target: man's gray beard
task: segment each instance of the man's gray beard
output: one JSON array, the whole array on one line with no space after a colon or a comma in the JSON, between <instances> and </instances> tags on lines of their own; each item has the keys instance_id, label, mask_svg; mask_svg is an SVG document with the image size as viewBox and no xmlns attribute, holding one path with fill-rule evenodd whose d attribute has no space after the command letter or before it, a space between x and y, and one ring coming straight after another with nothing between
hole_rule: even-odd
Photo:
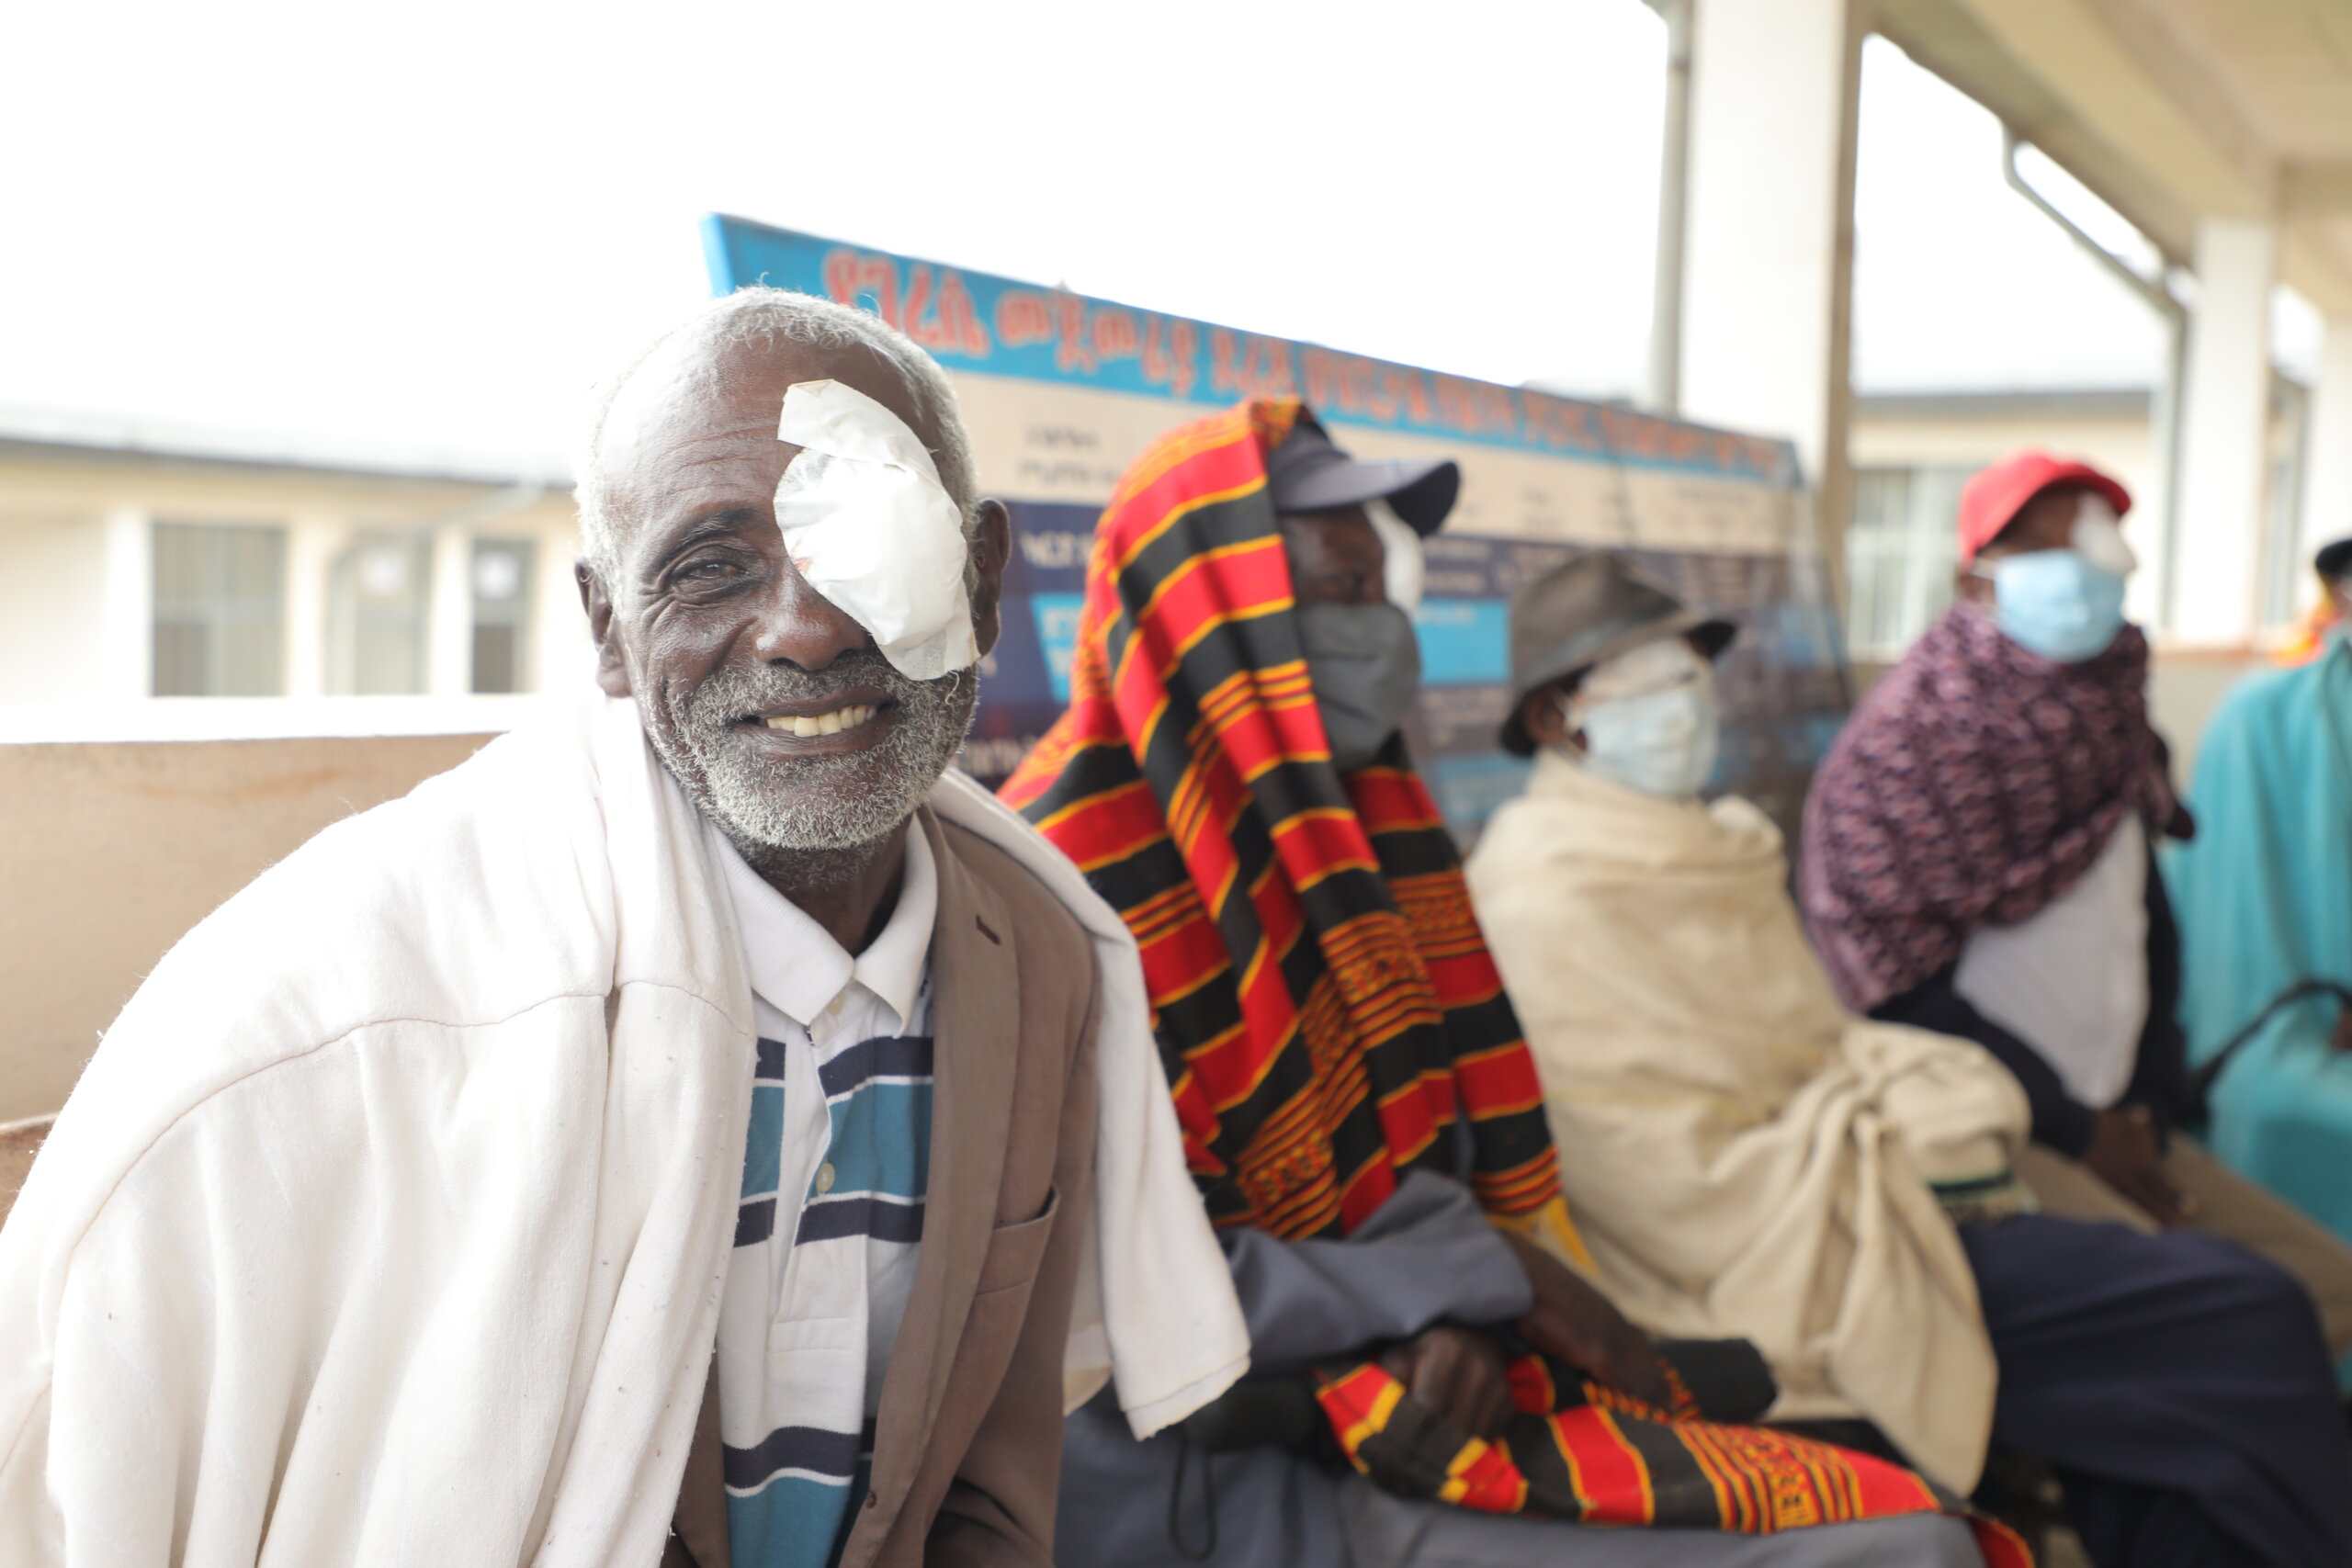
<instances>
[{"instance_id":1,"label":"man's gray beard","mask_svg":"<svg viewBox=\"0 0 2352 1568\"><path fill-rule=\"evenodd\" d=\"M974 666L926 682L903 676L874 649L843 656L816 674L772 665L728 666L687 692L663 694L675 735L653 739L658 756L698 807L758 868L786 863L826 880L829 870L844 873L915 810L958 752L977 704L978 671ZM755 751L735 728L743 716L780 704L821 705L855 687L880 688L894 701L889 737L879 748L851 753L812 755L783 762Z\"/></svg>"}]
</instances>

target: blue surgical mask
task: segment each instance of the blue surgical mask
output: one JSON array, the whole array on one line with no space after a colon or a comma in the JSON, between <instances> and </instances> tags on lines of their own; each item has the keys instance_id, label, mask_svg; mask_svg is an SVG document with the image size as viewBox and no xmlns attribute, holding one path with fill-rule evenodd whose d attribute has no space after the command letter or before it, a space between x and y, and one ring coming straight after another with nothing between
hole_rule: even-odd
<instances>
[{"instance_id":1,"label":"blue surgical mask","mask_svg":"<svg viewBox=\"0 0 2352 1568\"><path fill-rule=\"evenodd\" d=\"M1645 795L1669 798L1695 796L1713 772L1719 747L1719 715L1711 682L1694 681L1645 694L1577 707L1570 718L1584 733L1582 764L1595 773Z\"/></svg>"},{"instance_id":2,"label":"blue surgical mask","mask_svg":"<svg viewBox=\"0 0 2352 1568\"><path fill-rule=\"evenodd\" d=\"M2028 650L2060 662L2078 662L2093 658L2111 645L2124 626L2125 577L2071 547L2029 552L1993 562L1997 626L2006 636Z\"/></svg>"}]
</instances>

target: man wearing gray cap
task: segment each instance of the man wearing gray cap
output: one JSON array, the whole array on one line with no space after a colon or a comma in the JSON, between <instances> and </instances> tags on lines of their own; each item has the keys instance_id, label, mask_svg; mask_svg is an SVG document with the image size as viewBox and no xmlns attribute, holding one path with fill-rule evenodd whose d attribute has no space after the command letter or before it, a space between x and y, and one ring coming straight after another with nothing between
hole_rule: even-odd
<instances>
[{"instance_id":1,"label":"man wearing gray cap","mask_svg":"<svg viewBox=\"0 0 2352 1568\"><path fill-rule=\"evenodd\" d=\"M1454 852L1396 733L1419 683L1409 603L1421 535L1440 525L1460 481L1453 465L1356 462L1294 404L1253 403L1173 432L1138 458L1097 527L1090 615L1071 672L1071 704L1003 794L1074 860L1144 943L1159 1046L1204 1204L1215 1221L1253 1343L1250 1378L1179 1428L1140 1441L1100 1397L1068 1421L1055 1557L1066 1567L1473 1568L1556 1562L1588 1568L1951 1568L1980 1562L1967 1523L1937 1513L1814 1509L1792 1466L1766 1483L1747 1446L1724 1461L1739 1478L1650 1485L1685 1448L1668 1420L1676 1374L1698 1409L1737 1420L1770 1398L1762 1371L1713 1402L1683 1348L1657 1347L1568 1265L1583 1249L1561 1195L1527 1050L1470 918ZM1594 1387L1659 1470L1620 1471L1622 1510L1604 1513L1600 1483L1563 1501L1525 1487L1475 1494L1454 1477L1517 1419L1549 1431L1509 1368L1532 1351ZM1320 1400L1368 1382L1389 1389L1363 1420ZM1742 1517L1717 1498L1803 1495L1807 1505ZM1905 1476L1905 1507L1928 1501Z\"/></svg>"},{"instance_id":2,"label":"man wearing gray cap","mask_svg":"<svg viewBox=\"0 0 2352 1568\"><path fill-rule=\"evenodd\" d=\"M1734 795L1702 805L1718 731L1712 663L1735 636L1598 552L1574 559L1530 585L1511 609L1512 701L1499 740L1536 762L1525 795L1498 810L1465 868L1477 915L1537 1061L1565 1185L1609 1297L1657 1333L1749 1337L1767 1354L1782 1391L1779 1418L1868 1420L1912 1462L1962 1493L1974 1486L1989 1439L2056 1466L2078 1531L2097 1564L2352 1562L2351 1464L2312 1309L2293 1281L2268 1264L2210 1237L2085 1224L2028 1212L2008 1166L2028 1135L2029 1104L2008 1070L1967 1042L1852 1015L1837 1000L1790 898L1781 834L1758 808Z\"/></svg>"},{"instance_id":3,"label":"man wearing gray cap","mask_svg":"<svg viewBox=\"0 0 2352 1568\"><path fill-rule=\"evenodd\" d=\"M1299 629L1335 768L1343 774L1366 765L1399 728L1419 693L1420 670L1411 612L1420 599L1423 561L1420 540L1442 526L1459 496L1460 468L1452 459L1365 461L1354 458L1333 444L1311 415L1303 415L1296 429L1267 456L1268 480L1292 566Z\"/></svg>"}]
</instances>

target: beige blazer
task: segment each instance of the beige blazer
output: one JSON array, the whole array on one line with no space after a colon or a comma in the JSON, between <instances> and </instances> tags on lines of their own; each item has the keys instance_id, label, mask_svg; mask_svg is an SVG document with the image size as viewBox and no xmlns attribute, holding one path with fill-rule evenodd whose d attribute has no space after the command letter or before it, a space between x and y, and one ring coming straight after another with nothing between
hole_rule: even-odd
<instances>
[{"instance_id":1,"label":"beige blazer","mask_svg":"<svg viewBox=\"0 0 2352 1568\"><path fill-rule=\"evenodd\" d=\"M917 817L939 867L938 908L931 953L936 1037L927 1213L917 1275L881 1396L870 1489L843 1551L841 1568L1050 1563L1061 1441L1064 1346L1082 1242L1091 1225L1098 977L1088 934L1051 895L1004 853L923 808ZM663 1568L730 1568L715 1390L707 1385Z\"/></svg>"}]
</instances>

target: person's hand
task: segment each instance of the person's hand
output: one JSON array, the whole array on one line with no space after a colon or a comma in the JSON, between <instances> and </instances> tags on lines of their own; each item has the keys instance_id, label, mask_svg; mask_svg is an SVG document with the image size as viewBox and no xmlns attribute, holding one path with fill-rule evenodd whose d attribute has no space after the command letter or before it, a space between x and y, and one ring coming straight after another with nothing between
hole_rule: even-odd
<instances>
[{"instance_id":1,"label":"person's hand","mask_svg":"<svg viewBox=\"0 0 2352 1568\"><path fill-rule=\"evenodd\" d=\"M2176 1189L2162 1171L2160 1142L2153 1117L2145 1107L2135 1106L2098 1111L2094 1133L2080 1162L2123 1197L2141 1207L2165 1228L2176 1227L2196 1212L2194 1201Z\"/></svg>"},{"instance_id":2,"label":"person's hand","mask_svg":"<svg viewBox=\"0 0 2352 1568\"><path fill-rule=\"evenodd\" d=\"M1487 1336L1464 1328L1440 1325L1391 1348L1380 1358L1380 1365L1405 1384L1408 1392L1457 1429L1484 1439L1497 1435L1513 1409L1502 1351Z\"/></svg>"},{"instance_id":3,"label":"person's hand","mask_svg":"<svg viewBox=\"0 0 2352 1568\"><path fill-rule=\"evenodd\" d=\"M1535 1242L1509 1231L1498 1231L1524 1269L1535 1296L1535 1306L1513 1326L1536 1349L1581 1370L1609 1386L1668 1411L1673 1407L1673 1397L1657 1356L1647 1337L1593 1288Z\"/></svg>"}]
</instances>

